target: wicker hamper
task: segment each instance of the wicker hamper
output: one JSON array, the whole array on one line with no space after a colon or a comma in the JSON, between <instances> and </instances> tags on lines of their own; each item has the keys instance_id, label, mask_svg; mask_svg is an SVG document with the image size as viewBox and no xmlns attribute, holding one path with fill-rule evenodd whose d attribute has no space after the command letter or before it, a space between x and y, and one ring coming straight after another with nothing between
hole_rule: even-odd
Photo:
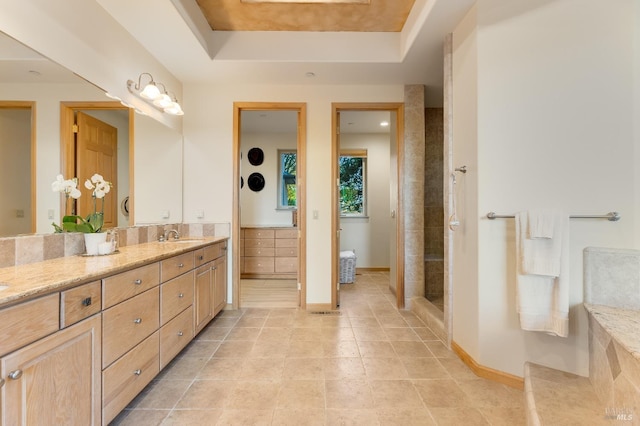
<instances>
[{"instance_id":1,"label":"wicker hamper","mask_svg":"<svg viewBox=\"0 0 640 426\"><path fill-rule=\"evenodd\" d=\"M340 272L339 283L352 283L355 281L356 259L355 250L351 251L340 251Z\"/></svg>"}]
</instances>

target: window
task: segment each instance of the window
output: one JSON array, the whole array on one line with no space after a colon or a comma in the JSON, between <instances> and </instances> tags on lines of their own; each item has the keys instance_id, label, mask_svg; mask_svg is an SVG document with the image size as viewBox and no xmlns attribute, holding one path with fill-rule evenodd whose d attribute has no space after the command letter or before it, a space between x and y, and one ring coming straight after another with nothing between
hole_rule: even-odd
<instances>
[{"instance_id":1,"label":"window","mask_svg":"<svg viewBox=\"0 0 640 426\"><path fill-rule=\"evenodd\" d=\"M279 184L278 187L278 209L295 209L297 205L296 169L297 163L297 155L295 150L279 150L278 153L279 158L278 169Z\"/></svg>"},{"instance_id":2,"label":"window","mask_svg":"<svg viewBox=\"0 0 640 426\"><path fill-rule=\"evenodd\" d=\"M339 159L340 191L340 212L341 216L366 216L366 168L367 150L341 150Z\"/></svg>"}]
</instances>

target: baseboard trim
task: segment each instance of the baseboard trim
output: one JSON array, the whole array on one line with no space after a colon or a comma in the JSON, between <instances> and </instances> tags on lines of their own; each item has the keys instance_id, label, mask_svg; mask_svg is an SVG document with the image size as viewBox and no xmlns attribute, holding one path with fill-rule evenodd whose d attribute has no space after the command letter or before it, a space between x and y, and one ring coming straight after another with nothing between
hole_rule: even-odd
<instances>
[{"instance_id":1,"label":"baseboard trim","mask_svg":"<svg viewBox=\"0 0 640 426\"><path fill-rule=\"evenodd\" d=\"M315 304L307 303L306 308L307 311L330 311L332 310L332 306L329 302L329 304L324 303L322 304Z\"/></svg>"},{"instance_id":2,"label":"baseboard trim","mask_svg":"<svg viewBox=\"0 0 640 426\"><path fill-rule=\"evenodd\" d=\"M487 367L479 364L467 353L458 345L453 340L451 346L452 351L457 354L460 358L477 376L500 383L520 390L524 390L524 379L514 375Z\"/></svg>"},{"instance_id":3,"label":"baseboard trim","mask_svg":"<svg viewBox=\"0 0 640 426\"><path fill-rule=\"evenodd\" d=\"M390 271L390 267L356 267L356 275L357 273L368 272L379 272Z\"/></svg>"}]
</instances>

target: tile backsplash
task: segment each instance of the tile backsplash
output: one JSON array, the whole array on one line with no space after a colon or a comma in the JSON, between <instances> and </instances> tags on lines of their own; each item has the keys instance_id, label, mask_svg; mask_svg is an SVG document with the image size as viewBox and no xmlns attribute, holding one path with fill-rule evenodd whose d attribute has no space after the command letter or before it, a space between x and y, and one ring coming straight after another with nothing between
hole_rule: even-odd
<instances>
[{"instance_id":1,"label":"tile backsplash","mask_svg":"<svg viewBox=\"0 0 640 426\"><path fill-rule=\"evenodd\" d=\"M85 252L83 233L59 233L57 234L39 234L0 238L0 268L28 264L61 257L78 255ZM217 236L230 237L230 223L200 223L190 224L176 223L178 224L144 225L117 229L118 235L118 243L120 247L154 241L166 230L175 229L184 237L210 237Z\"/></svg>"}]
</instances>

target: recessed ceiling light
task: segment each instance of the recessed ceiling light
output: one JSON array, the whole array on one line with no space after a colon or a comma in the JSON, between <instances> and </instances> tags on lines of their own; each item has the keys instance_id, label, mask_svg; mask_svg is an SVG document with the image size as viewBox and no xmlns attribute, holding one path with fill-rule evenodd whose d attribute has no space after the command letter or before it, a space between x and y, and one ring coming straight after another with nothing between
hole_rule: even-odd
<instances>
[{"instance_id":1,"label":"recessed ceiling light","mask_svg":"<svg viewBox=\"0 0 640 426\"><path fill-rule=\"evenodd\" d=\"M380 121L380 126L383 127L387 127L389 124L389 122L387 121L382 121L381 123Z\"/></svg>"},{"instance_id":2,"label":"recessed ceiling light","mask_svg":"<svg viewBox=\"0 0 640 426\"><path fill-rule=\"evenodd\" d=\"M313 72L308 72L304 75L309 78L313 78L317 75Z\"/></svg>"},{"instance_id":3,"label":"recessed ceiling light","mask_svg":"<svg viewBox=\"0 0 640 426\"><path fill-rule=\"evenodd\" d=\"M34 76L41 76L41 73L39 71L33 70L29 70L28 73Z\"/></svg>"}]
</instances>

